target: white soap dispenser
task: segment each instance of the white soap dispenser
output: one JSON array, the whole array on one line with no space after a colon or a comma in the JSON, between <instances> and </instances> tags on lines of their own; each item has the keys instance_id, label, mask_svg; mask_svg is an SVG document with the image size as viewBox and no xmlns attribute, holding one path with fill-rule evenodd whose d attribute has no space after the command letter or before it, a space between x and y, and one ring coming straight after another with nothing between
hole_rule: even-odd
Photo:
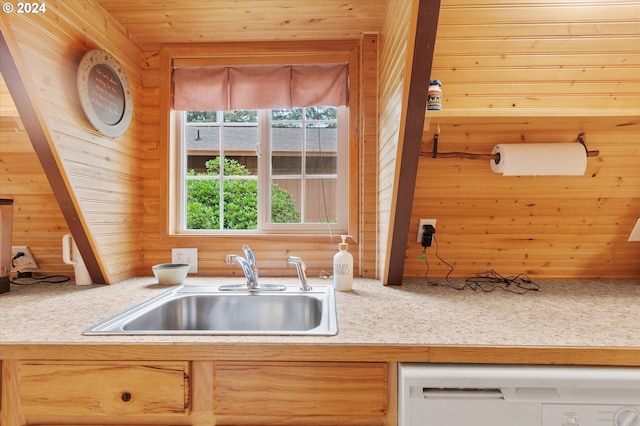
<instances>
[{"instance_id":1,"label":"white soap dispenser","mask_svg":"<svg viewBox=\"0 0 640 426\"><path fill-rule=\"evenodd\" d=\"M346 292L351 291L353 282L353 257L348 251L348 244L346 243L346 239L350 235L341 235L342 241L338 246L339 252L335 254L334 259L333 268L334 288L339 291L344 291Z\"/></svg>"}]
</instances>

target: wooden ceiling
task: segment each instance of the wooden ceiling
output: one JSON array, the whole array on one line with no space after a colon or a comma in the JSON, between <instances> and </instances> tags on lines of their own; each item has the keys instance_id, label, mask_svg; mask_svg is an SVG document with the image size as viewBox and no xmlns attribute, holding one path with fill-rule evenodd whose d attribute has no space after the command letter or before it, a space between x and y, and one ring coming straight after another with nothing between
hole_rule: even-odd
<instances>
[{"instance_id":1,"label":"wooden ceiling","mask_svg":"<svg viewBox=\"0 0 640 426\"><path fill-rule=\"evenodd\" d=\"M363 33L381 31L387 4L386 0L219 0L97 0L124 28L131 39L144 49L153 51L163 44L176 43L248 41L359 39Z\"/></svg>"}]
</instances>

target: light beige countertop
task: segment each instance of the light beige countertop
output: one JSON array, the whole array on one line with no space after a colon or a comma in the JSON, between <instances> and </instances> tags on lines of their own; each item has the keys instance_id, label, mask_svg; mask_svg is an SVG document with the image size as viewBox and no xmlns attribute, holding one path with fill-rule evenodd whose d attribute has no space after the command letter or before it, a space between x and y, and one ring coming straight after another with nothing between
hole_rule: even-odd
<instances>
[{"instance_id":1,"label":"light beige countertop","mask_svg":"<svg viewBox=\"0 0 640 426\"><path fill-rule=\"evenodd\" d=\"M0 345L48 344L182 344L233 344L237 343L339 345L433 345L636 348L640 347L640 280L535 280L541 291L515 294L496 289L492 292L474 291L468 288L460 291L444 286L434 286L421 279L407 279L403 286L384 286L376 280L355 279L353 289L350 293L336 292L339 332L333 336L83 336L82 330L169 288L157 284L153 277L140 277L109 285L76 286L72 284L39 284L28 286L12 285L10 292L0 295ZM184 284L200 285L244 282L238 278L188 277ZM261 278L262 283L279 282L297 286L297 278ZM330 285L331 280L309 279L311 286Z\"/></svg>"}]
</instances>

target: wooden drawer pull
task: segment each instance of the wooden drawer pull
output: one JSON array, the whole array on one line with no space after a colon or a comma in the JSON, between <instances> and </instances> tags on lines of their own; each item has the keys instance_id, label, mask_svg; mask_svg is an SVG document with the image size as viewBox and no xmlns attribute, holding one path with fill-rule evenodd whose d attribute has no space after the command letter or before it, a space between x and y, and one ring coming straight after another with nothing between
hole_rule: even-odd
<instances>
[{"instance_id":1,"label":"wooden drawer pull","mask_svg":"<svg viewBox=\"0 0 640 426\"><path fill-rule=\"evenodd\" d=\"M121 395L121 400L124 402L129 402L131 399L131 393L129 392L123 392Z\"/></svg>"}]
</instances>

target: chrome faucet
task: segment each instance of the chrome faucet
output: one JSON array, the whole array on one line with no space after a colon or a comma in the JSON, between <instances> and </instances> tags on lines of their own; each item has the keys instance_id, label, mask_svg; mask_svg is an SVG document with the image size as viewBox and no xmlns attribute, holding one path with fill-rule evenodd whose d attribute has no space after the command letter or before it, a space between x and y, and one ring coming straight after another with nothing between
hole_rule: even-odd
<instances>
[{"instance_id":1,"label":"chrome faucet","mask_svg":"<svg viewBox=\"0 0 640 426\"><path fill-rule=\"evenodd\" d=\"M226 264L231 265L236 263L241 266L247 280L246 287L239 284L232 284L220 286L220 290L231 291L246 288L252 291L285 291L287 286L279 284L258 284L258 270L255 258L251 249L248 245L243 245L242 249L245 255L244 258L238 255L232 254L228 254L226 257Z\"/></svg>"},{"instance_id":2,"label":"chrome faucet","mask_svg":"<svg viewBox=\"0 0 640 426\"><path fill-rule=\"evenodd\" d=\"M251 249L248 245L244 245L243 244L242 249L245 255L246 260L248 261L251 268L255 277L256 282L257 281L259 276L258 271L257 264L253 253Z\"/></svg>"},{"instance_id":3,"label":"chrome faucet","mask_svg":"<svg viewBox=\"0 0 640 426\"><path fill-rule=\"evenodd\" d=\"M241 266L247 280L247 288L252 289L257 289L258 285L257 278L257 270L254 270L255 262L255 258L253 266L250 261L240 256L234 254L230 254L226 256L226 264L231 265L237 263ZM251 254L252 258L254 256Z\"/></svg>"},{"instance_id":4,"label":"chrome faucet","mask_svg":"<svg viewBox=\"0 0 640 426\"><path fill-rule=\"evenodd\" d=\"M303 291L309 291L313 288L307 284L306 268L306 264L302 260L300 257L292 256L288 256L288 263L296 266L299 279L300 279L301 285L300 289Z\"/></svg>"}]
</instances>

